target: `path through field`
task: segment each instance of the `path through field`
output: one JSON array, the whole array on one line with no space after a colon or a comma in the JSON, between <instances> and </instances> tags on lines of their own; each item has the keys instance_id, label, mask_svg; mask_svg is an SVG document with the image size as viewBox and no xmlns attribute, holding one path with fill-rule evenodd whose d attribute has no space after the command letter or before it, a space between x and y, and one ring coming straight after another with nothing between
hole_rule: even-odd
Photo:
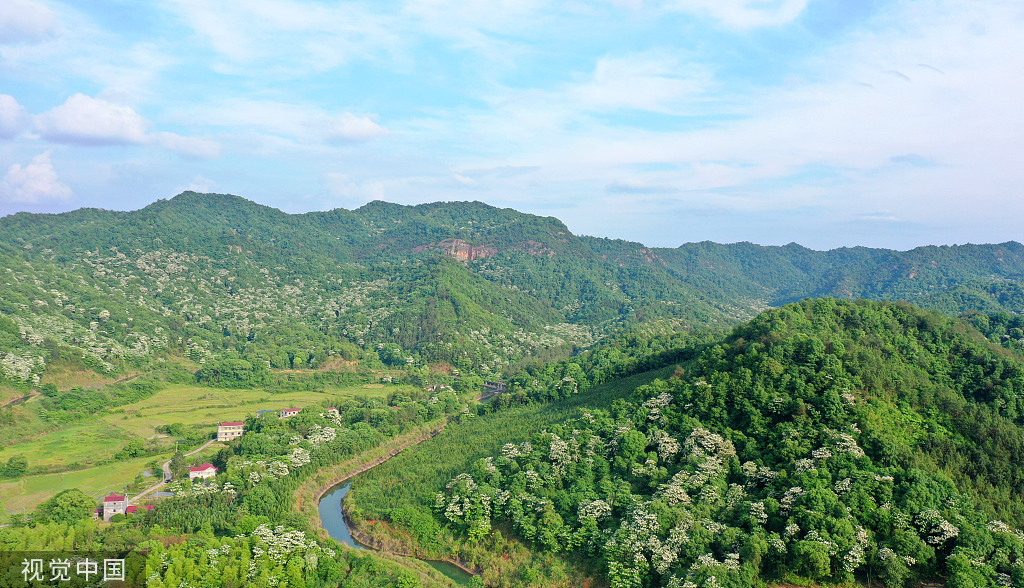
<instances>
[{"instance_id":1,"label":"path through field","mask_svg":"<svg viewBox=\"0 0 1024 588\"><path fill-rule=\"evenodd\" d=\"M129 500L129 505L152 493L167 483L171 478L170 464L172 460L168 460L162 464L163 475L161 480ZM211 439L199 447L184 454L185 457L192 455L208 447L217 440Z\"/></svg>"}]
</instances>

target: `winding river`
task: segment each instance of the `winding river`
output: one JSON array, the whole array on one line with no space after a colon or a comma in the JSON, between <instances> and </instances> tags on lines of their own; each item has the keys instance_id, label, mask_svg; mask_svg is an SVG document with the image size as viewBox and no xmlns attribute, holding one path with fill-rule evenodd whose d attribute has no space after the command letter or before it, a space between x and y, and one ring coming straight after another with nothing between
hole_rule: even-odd
<instances>
[{"instance_id":1,"label":"winding river","mask_svg":"<svg viewBox=\"0 0 1024 588\"><path fill-rule=\"evenodd\" d=\"M354 539L343 512L342 503L351 487L351 482L344 482L335 486L323 495L318 504L319 513L323 527L333 539L359 549L371 549ZM435 568L453 581L457 585L467 585L473 576L452 563L443 561L427 560L423 559L422 561Z\"/></svg>"}]
</instances>

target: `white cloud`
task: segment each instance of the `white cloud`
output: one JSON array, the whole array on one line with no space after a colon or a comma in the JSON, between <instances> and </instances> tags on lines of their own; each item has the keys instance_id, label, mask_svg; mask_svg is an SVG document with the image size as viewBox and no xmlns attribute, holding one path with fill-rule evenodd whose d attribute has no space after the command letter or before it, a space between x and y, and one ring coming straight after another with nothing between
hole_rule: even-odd
<instances>
[{"instance_id":1,"label":"white cloud","mask_svg":"<svg viewBox=\"0 0 1024 588\"><path fill-rule=\"evenodd\" d=\"M117 145L156 145L187 157L203 159L212 159L220 156L222 146L219 142L204 138L184 136L170 132L147 133L152 124L136 112L133 108L78 93L70 97L63 104L35 117L35 128L43 138L54 142L88 146ZM4 127L5 100L0 94L0 133Z\"/></svg>"},{"instance_id":2,"label":"white cloud","mask_svg":"<svg viewBox=\"0 0 1024 588\"><path fill-rule=\"evenodd\" d=\"M719 21L729 27L740 29L782 25L793 21L802 13L809 0L675 0L665 3L665 9L705 15Z\"/></svg>"},{"instance_id":3,"label":"white cloud","mask_svg":"<svg viewBox=\"0 0 1024 588\"><path fill-rule=\"evenodd\" d=\"M34 203L52 199L65 200L71 197L71 190L60 181L51 161L51 155L48 151L35 156L30 163L24 166L17 163L11 165L0 184L0 199L6 202L21 203Z\"/></svg>"},{"instance_id":4,"label":"white cloud","mask_svg":"<svg viewBox=\"0 0 1024 588\"><path fill-rule=\"evenodd\" d=\"M77 93L72 96L63 104L52 109L36 118L36 128L44 138L58 142L88 145L139 144L145 142L149 123L130 107L116 104Z\"/></svg>"},{"instance_id":5,"label":"white cloud","mask_svg":"<svg viewBox=\"0 0 1024 588\"><path fill-rule=\"evenodd\" d=\"M1019 33L1024 25L1018 3L995 1L969 9L954 0L918 0L891 5L865 29L790 67L801 75L785 86L760 87L723 79L715 81L723 87L694 101L674 86L659 86L663 72L673 71L663 63L637 69L640 79L623 86L648 84L664 91L660 100L631 103L628 91L591 99L594 105L626 105L664 111L682 104L699 116L681 130L646 124L631 125L615 118L589 119L580 116L586 97L581 88L602 87L597 67L593 81L563 87L562 92L508 92L504 100L492 100L494 112L463 117L452 126L463 142L473 141L494 163L541 166L531 181L550 186L596 184L618 192L673 192L677 202L703 199L733 210L793 210L810 207L827 209L839 214L866 214L886 207L899 219L959 226L990 225L991 217L1023 213L1024 171L1013 158L1024 149L1024 78L1006 73L1024 70L1024 40ZM907 153L930 165L905 165ZM500 150L487 151L492 137L501 137ZM487 165L487 161L473 160L461 164ZM607 71L627 71L628 67L606 67Z\"/></svg>"},{"instance_id":6,"label":"white cloud","mask_svg":"<svg viewBox=\"0 0 1024 588\"><path fill-rule=\"evenodd\" d=\"M588 110L636 109L657 112L671 112L679 100L702 93L711 83L711 75L702 67L695 64L685 64L673 56L658 54L641 54L618 57L606 56L598 60L591 79L583 83L569 87L566 93L581 108Z\"/></svg>"},{"instance_id":7,"label":"white cloud","mask_svg":"<svg viewBox=\"0 0 1024 588\"><path fill-rule=\"evenodd\" d=\"M19 134L27 127L28 121L24 108L20 105L14 97L4 94L0 94L0 138L10 138Z\"/></svg>"},{"instance_id":8,"label":"white cloud","mask_svg":"<svg viewBox=\"0 0 1024 588\"><path fill-rule=\"evenodd\" d=\"M240 98L226 100L170 112L169 119L181 124L202 125L235 131L246 135L249 142L256 141L261 145L249 145L250 148L294 148L294 144L280 139L284 136L297 143L342 142L353 142L366 141L389 134L388 130L376 122L374 115L359 115L348 112L337 114L329 113L314 105Z\"/></svg>"},{"instance_id":9,"label":"white cloud","mask_svg":"<svg viewBox=\"0 0 1024 588\"><path fill-rule=\"evenodd\" d=\"M26 42L39 42L53 35L56 29L56 18L52 10L40 2L35 2L31 0L3 0L0 4L0 44Z\"/></svg>"},{"instance_id":10,"label":"white cloud","mask_svg":"<svg viewBox=\"0 0 1024 588\"><path fill-rule=\"evenodd\" d=\"M191 191L199 193L209 193L214 192L218 184L212 179L199 175L195 175L189 184L175 191L177 193L185 191Z\"/></svg>"},{"instance_id":11,"label":"white cloud","mask_svg":"<svg viewBox=\"0 0 1024 588\"><path fill-rule=\"evenodd\" d=\"M203 159L212 159L220 156L221 145L217 142L211 140L194 137L187 137L169 132L161 132L151 135L155 143L169 150L185 156Z\"/></svg>"},{"instance_id":12,"label":"white cloud","mask_svg":"<svg viewBox=\"0 0 1024 588\"><path fill-rule=\"evenodd\" d=\"M263 76L290 78L313 72L327 71L356 58L369 58L382 53L388 53L403 45L403 39L392 21L354 3L332 6L281 0L227 0L216 2L200 0L164 0L163 4L170 12L174 13L217 53L222 60L213 65L216 71L236 73L254 68Z\"/></svg>"},{"instance_id":13,"label":"white cloud","mask_svg":"<svg viewBox=\"0 0 1024 588\"><path fill-rule=\"evenodd\" d=\"M345 113L339 116L330 117L329 122L324 131L324 139L330 141L363 141L379 137L388 134L387 130L379 125L370 118L365 116L360 117L350 113Z\"/></svg>"},{"instance_id":14,"label":"white cloud","mask_svg":"<svg viewBox=\"0 0 1024 588\"><path fill-rule=\"evenodd\" d=\"M324 173L324 186L329 194L339 199L341 204L346 207L356 207L374 200L385 200L388 196L388 192L383 181L358 181L343 173L333 172Z\"/></svg>"}]
</instances>

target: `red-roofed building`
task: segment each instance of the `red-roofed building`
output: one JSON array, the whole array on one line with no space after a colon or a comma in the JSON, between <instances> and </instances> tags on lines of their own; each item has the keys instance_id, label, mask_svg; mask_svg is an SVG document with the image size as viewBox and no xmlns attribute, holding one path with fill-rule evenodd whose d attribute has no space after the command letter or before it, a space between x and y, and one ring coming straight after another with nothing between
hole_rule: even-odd
<instances>
[{"instance_id":1,"label":"red-roofed building","mask_svg":"<svg viewBox=\"0 0 1024 588\"><path fill-rule=\"evenodd\" d=\"M207 479L215 476L217 472L217 468L213 465L209 463L205 463L200 466L189 468L189 478L190 480L198 478Z\"/></svg>"},{"instance_id":2,"label":"red-roofed building","mask_svg":"<svg viewBox=\"0 0 1024 588\"><path fill-rule=\"evenodd\" d=\"M126 514L134 514L138 509L143 508L141 509L151 510L155 508L155 505L144 505L138 506L132 505L134 506L128 506L126 510Z\"/></svg>"},{"instance_id":3,"label":"red-roofed building","mask_svg":"<svg viewBox=\"0 0 1024 588\"><path fill-rule=\"evenodd\" d=\"M242 422L223 422L218 425L217 437L217 441L221 442L230 441L243 435L244 423Z\"/></svg>"},{"instance_id":4,"label":"red-roofed building","mask_svg":"<svg viewBox=\"0 0 1024 588\"><path fill-rule=\"evenodd\" d=\"M103 499L102 515L104 520L109 520L116 514L125 514L128 507L126 495L110 494Z\"/></svg>"},{"instance_id":5,"label":"red-roofed building","mask_svg":"<svg viewBox=\"0 0 1024 588\"><path fill-rule=\"evenodd\" d=\"M297 415L301 409L295 408L290 408L288 409L282 409L279 414L280 414L280 418L288 418Z\"/></svg>"},{"instance_id":6,"label":"red-roofed building","mask_svg":"<svg viewBox=\"0 0 1024 588\"><path fill-rule=\"evenodd\" d=\"M335 417L339 416L339 412L337 408L335 407L329 407L328 406L327 411L330 415L336 416Z\"/></svg>"}]
</instances>

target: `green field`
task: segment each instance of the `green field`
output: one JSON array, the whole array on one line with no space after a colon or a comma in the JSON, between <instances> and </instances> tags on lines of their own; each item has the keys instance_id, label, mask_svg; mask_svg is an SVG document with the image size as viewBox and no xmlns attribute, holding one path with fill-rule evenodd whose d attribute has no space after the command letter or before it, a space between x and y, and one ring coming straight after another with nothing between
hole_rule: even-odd
<instances>
[{"instance_id":1,"label":"green field","mask_svg":"<svg viewBox=\"0 0 1024 588\"><path fill-rule=\"evenodd\" d=\"M327 403L339 397L382 397L397 391L413 392L413 386L386 386L379 384L359 384L345 387L328 387L323 391L272 392L265 389L220 389L186 385L169 385L143 401L123 406L107 414L58 428L3 448L2 458L24 454L31 468L90 468L83 471L27 476L0 483L0 514L30 511L40 503L61 490L76 487L89 494L99 496L109 491L123 489L153 460L166 461L172 455L152 456L91 467L110 459L129 441L136 438L147 440L157 435L156 427L173 423L208 426L210 434L215 433L217 422L243 419L259 410L277 410L290 407L299 408ZM218 448L211 448L189 460L210 458ZM174 439L168 438L156 442L171 445Z\"/></svg>"},{"instance_id":2,"label":"green field","mask_svg":"<svg viewBox=\"0 0 1024 588\"><path fill-rule=\"evenodd\" d=\"M27 476L10 481L0 483L0 518L6 518L7 514L30 512L38 505L58 492L72 488L77 488L97 499L97 506L100 498L108 493L121 490L146 468L146 464L154 460L165 461L170 458L170 454L162 456L153 456L117 462L103 466L77 471L54 474ZM157 482L158 477L147 478Z\"/></svg>"},{"instance_id":3,"label":"green field","mask_svg":"<svg viewBox=\"0 0 1024 588\"><path fill-rule=\"evenodd\" d=\"M100 461L109 459L128 441L135 436L100 418L95 418L84 422L66 425L25 442L4 448L3 456L24 455L32 467L67 466L78 463L85 467Z\"/></svg>"},{"instance_id":4,"label":"green field","mask_svg":"<svg viewBox=\"0 0 1024 588\"><path fill-rule=\"evenodd\" d=\"M381 397L397 391L414 391L412 386L385 386L377 384L361 384L347 387L328 387L323 391L270 392L264 389L227 389L209 388L190 385L171 385L143 401L122 407L103 417L105 421L138 437L149 438L157 434L156 427L172 423L181 423L187 425L209 425L212 433L218 422L242 420L260 410L279 410L285 408L301 408L313 405L321 405L338 397Z\"/></svg>"}]
</instances>

